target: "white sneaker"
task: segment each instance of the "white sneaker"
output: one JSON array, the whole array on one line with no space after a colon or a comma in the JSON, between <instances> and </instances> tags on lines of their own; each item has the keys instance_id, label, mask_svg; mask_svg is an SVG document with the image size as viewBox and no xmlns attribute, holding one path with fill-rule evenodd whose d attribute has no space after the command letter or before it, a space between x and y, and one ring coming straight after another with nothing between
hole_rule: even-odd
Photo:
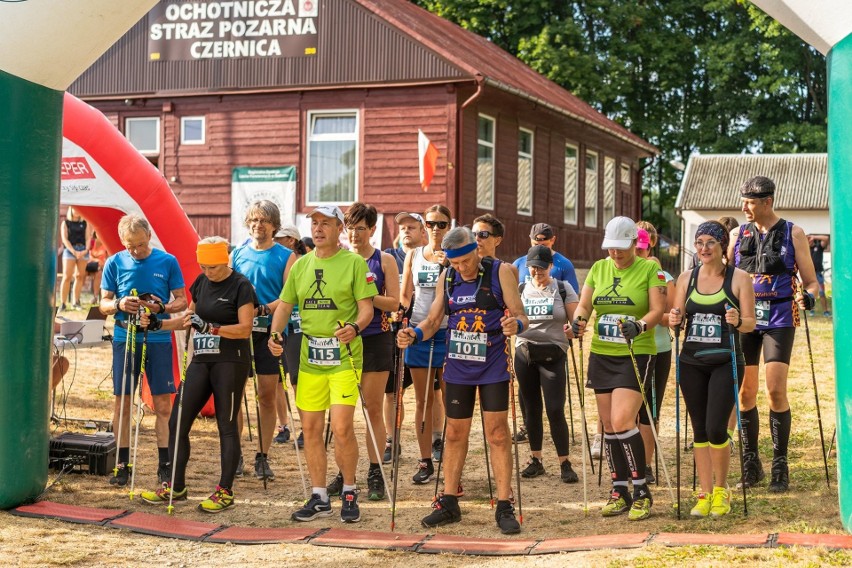
<instances>
[{"instance_id":1,"label":"white sneaker","mask_svg":"<svg viewBox=\"0 0 852 568\"><path fill-rule=\"evenodd\" d=\"M597 459L601 457L602 439L601 434L596 434L593 441L591 448L591 458Z\"/></svg>"}]
</instances>

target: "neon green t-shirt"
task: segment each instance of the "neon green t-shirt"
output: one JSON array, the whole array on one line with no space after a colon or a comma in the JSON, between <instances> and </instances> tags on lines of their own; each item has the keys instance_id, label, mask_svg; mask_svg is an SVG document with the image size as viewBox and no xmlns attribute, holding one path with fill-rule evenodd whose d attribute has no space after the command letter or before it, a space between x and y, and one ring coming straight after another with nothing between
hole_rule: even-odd
<instances>
[{"instance_id":1,"label":"neon green t-shirt","mask_svg":"<svg viewBox=\"0 0 852 568\"><path fill-rule=\"evenodd\" d=\"M596 262L592 267L583 286L590 286L594 291L592 301L596 316L595 324L589 326L593 334L591 351L600 355L621 356L629 356L626 341L620 331L618 324L619 319L639 320L648 313L649 307L649 289L657 287L666 287L666 281L664 273L655 262L637 257L631 266L624 269L618 269L610 257ZM653 328L637 336L633 341L634 354L653 355L657 353Z\"/></svg>"},{"instance_id":2,"label":"neon green t-shirt","mask_svg":"<svg viewBox=\"0 0 852 568\"><path fill-rule=\"evenodd\" d=\"M320 259L312 252L299 258L293 265L280 296L282 301L298 306L303 334L300 362L300 369L314 374L328 374L340 372L350 368L346 346L334 338L334 332L339 328L338 322L355 322L358 315L357 301L374 297L378 292L372 276L368 276L368 266L360 255L341 249L333 257ZM350 345L355 366L359 371L362 367L362 341L359 335Z\"/></svg>"}]
</instances>

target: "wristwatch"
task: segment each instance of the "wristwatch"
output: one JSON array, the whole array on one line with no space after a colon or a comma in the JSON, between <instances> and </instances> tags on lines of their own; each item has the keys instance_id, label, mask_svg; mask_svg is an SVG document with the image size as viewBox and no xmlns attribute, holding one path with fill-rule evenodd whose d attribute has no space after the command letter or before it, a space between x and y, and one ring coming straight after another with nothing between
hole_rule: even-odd
<instances>
[{"instance_id":1,"label":"wristwatch","mask_svg":"<svg viewBox=\"0 0 852 568\"><path fill-rule=\"evenodd\" d=\"M121 311L120 304L121 298L116 298L116 299L114 302L114 306L116 310L116 312L120 312Z\"/></svg>"},{"instance_id":2,"label":"wristwatch","mask_svg":"<svg viewBox=\"0 0 852 568\"><path fill-rule=\"evenodd\" d=\"M347 325L352 326L356 333L356 336L359 336L361 334L361 330L357 323L351 322L346 322L345 325Z\"/></svg>"},{"instance_id":3,"label":"wristwatch","mask_svg":"<svg viewBox=\"0 0 852 568\"><path fill-rule=\"evenodd\" d=\"M636 322L641 325L641 332L643 333L647 331L647 323L643 320L641 319Z\"/></svg>"}]
</instances>

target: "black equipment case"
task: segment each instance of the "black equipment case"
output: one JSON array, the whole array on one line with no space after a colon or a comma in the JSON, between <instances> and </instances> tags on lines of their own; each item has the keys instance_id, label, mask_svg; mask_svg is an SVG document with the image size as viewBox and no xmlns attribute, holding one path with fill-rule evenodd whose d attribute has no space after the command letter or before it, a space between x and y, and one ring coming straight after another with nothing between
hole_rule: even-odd
<instances>
[{"instance_id":1,"label":"black equipment case","mask_svg":"<svg viewBox=\"0 0 852 568\"><path fill-rule=\"evenodd\" d=\"M72 471L81 473L86 472L93 475L106 475L112 472L116 462L116 445L113 433L82 434L66 432L50 440L49 449L49 459L50 467L57 469L72 468Z\"/></svg>"}]
</instances>

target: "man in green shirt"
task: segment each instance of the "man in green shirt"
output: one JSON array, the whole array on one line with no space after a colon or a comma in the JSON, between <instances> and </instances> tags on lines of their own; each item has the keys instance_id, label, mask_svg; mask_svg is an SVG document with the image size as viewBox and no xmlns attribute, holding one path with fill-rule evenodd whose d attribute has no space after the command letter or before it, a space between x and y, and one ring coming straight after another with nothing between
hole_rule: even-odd
<instances>
[{"instance_id":1,"label":"man in green shirt","mask_svg":"<svg viewBox=\"0 0 852 568\"><path fill-rule=\"evenodd\" d=\"M343 227L343 213L337 206L319 206L310 214L312 236L316 247L314 251L298 259L293 265L280 297L282 304L275 312L270 330L280 337L294 307L298 306L302 320L303 339L300 357L299 387L296 394L296 404L299 411L304 433L304 449L312 486L312 495L305 505L291 516L296 521L307 521L331 515L332 511L325 483L327 472L327 457L322 438L326 409L330 412L331 427L335 441L335 459L344 479L341 516L343 523L360 521L355 480L358 451L353 422L362 365L362 346L360 330L368 325L373 315L372 297L378 293L365 261L361 256L339 247L338 243ZM271 338L268 344L273 355L280 356L284 348Z\"/></svg>"}]
</instances>

